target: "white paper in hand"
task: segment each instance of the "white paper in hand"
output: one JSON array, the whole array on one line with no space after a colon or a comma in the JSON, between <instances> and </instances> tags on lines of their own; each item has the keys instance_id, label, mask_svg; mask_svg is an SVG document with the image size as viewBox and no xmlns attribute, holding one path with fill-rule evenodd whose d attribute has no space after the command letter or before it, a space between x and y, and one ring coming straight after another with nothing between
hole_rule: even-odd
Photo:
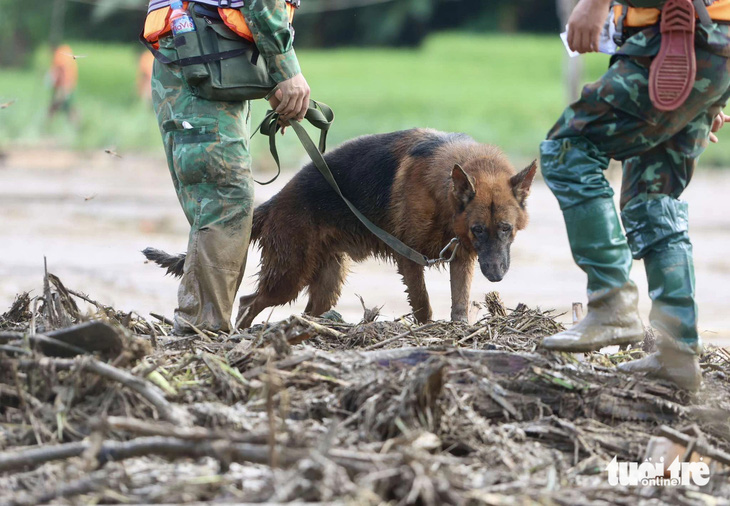
<instances>
[{"instance_id":1,"label":"white paper in hand","mask_svg":"<svg viewBox=\"0 0 730 506\"><path fill-rule=\"evenodd\" d=\"M610 55L616 54L617 48L613 38L616 31L613 15L611 12L607 18L600 35L599 42L598 51ZM568 42L568 25L565 26L565 31L560 34L561 39L569 56L572 58L581 54L570 49Z\"/></svg>"},{"instance_id":2,"label":"white paper in hand","mask_svg":"<svg viewBox=\"0 0 730 506\"><path fill-rule=\"evenodd\" d=\"M576 51L571 50L568 43L568 37L567 28L568 28L566 25L566 31L562 32L560 35L561 40L562 40L566 50L569 56L572 58L579 56L580 53Z\"/></svg>"}]
</instances>

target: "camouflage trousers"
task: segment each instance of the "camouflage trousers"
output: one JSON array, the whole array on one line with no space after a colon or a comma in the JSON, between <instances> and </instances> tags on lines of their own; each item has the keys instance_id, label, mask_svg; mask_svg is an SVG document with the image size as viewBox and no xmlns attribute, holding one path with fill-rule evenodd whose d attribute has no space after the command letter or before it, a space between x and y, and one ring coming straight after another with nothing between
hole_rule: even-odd
<instances>
[{"instance_id":1,"label":"camouflage trousers","mask_svg":"<svg viewBox=\"0 0 730 506\"><path fill-rule=\"evenodd\" d=\"M182 208L191 226L183 275L178 292L178 307L175 312L175 327L178 332L189 331L191 326L214 331L229 331L233 302L244 272L252 222L253 188L249 142L250 108L248 102L224 102L204 100L194 96L185 82L179 67L155 61L152 80L152 98L162 136L172 181ZM176 56L171 36L160 39L160 51L173 60Z\"/></svg>"},{"instance_id":2,"label":"camouflage trousers","mask_svg":"<svg viewBox=\"0 0 730 506\"><path fill-rule=\"evenodd\" d=\"M621 232L618 220L606 219L606 225L595 222L595 226L613 229L604 243L587 244L583 249L590 256L608 248L615 250L609 262L593 262L593 266L604 274L594 276L595 285L628 283L631 258L644 259L653 303L651 318L652 325L692 348L699 346L697 328L691 243L689 239L687 203L677 200L690 181L699 156L707 146L712 121L730 97L730 68L727 58L697 48L697 76L695 85L687 101L676 111L664 112L653 107L648 94L649 57L617 55L606 73L600 80L585 87L579 100L566 109L541 146L542 168L546 182L556 196L567 219L569 213L599 203L615 215L612 199L613 193L603 174L611 158L624 162L620 204L625 236ZM570 238L576 262L576 246L581 238ZM584 231L594 225L582 223Z\"/></svg>"}]
</instances>

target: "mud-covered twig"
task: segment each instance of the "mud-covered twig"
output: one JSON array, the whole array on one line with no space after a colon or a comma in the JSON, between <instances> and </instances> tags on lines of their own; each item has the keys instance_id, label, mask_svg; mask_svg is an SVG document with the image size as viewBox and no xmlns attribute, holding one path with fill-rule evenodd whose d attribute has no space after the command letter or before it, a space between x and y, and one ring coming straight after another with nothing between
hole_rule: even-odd
<instances>
[{"instance_id":1,"label":"mud-covered twig","mask_svg":"<svg viewBox=\"0 0 730 506\"><path fill-rule=\"evenodd\" d=\"M269 467L276 468L278 464L278 456L276 444L276 414L274 408L274 396L282 382L275 376L274 369L270 361L266 365L266 407L269 435L268 441L269 451Z\"/></svg>"},{"instance_id":2,"label":"mud-covered twig","mask_svg":"<svg viewBox=\"0 0 730 506\"><path fill-rule=\"evenodd\" d=\"M71 353L78 355L85 355L90 353L89 351L79 347L59 340L42 334L36 334L32 336L29 336L29 340L35 344L45 344L54 346L65 350Z\"/></svg>"},{"instance_id":3,"label":"mud-covered twig","mask_svg":"<svg viewBox=\"0 0 730 506\"><path fill-rule=\"evenodd\" d=\"M163 323L173 326L174 326L174 321L162 315L156 314L158 313L152 313L151 311L150 316L151 316L156 319Z\"/></svg>"},{"instance_id":4,"label":"mud-covered twig","mask_svg":"<svg viewBox=\"0 0 730 506\"><path fill-rule=\"evenodd\" d=\"M266 464L269 459L269 445L255 445L244 443L231 443L225 440L190 442L192 441L177 438L156 436L138 438L127 442L109 441L103 442L98 449L97 458L101 464L111 461L119 461L131 458L154 455L170 459L211 457L230 462L247 462ZM41 465L47 462L66 459L79 456L92 446L92 441L86 441L50 446L45 446L0 454L0 473ZM306 456L308 451L286 448L279 452L278 464L288 466Z\"/></svg>"},{"instance_id":5,"label":"mud-covered twig","mask_svg":"<svg viewBox=\"0 0 730 506\"><path fill-rule=\"evenodd\" d=\"M410 329L407 331L364 348L364 351L369 351L384 347L398 340L406 337L415 333L416 332L428 329L436 325L438 322L433 322L421 326L414 329Z\"/></svg>"},{"instance_id":6,"label":"mud-covered twig","mask_svg":"<svg viewBox=\"0 0 730 506\"><path fill-rule=\"evenodd\" d=\"M311 327L314 330L319 334L337 339L341 339L346 336L342 333L333 329L329 328L307 319L297 315L292 315L293 319L303 325Z\"/></svg>"},{"instance_id":7,"label":"mud-covered twig","mask_svg":"<svg viewBox=\"0 0 730 506\"><path fill-rule=\"evenodd\" d=\"M27 338L31 343L38 344L47 344L52 345L78 355L88 354L88 351L76 346L42 334L27 335L21 332L0 332L0 341L6 342L16 340L21 340Z\"/></svg>"},{"instance_id":8,"label":"mud-covered twig","mask_svg":"<svg viewBox=\"0 0 730 506\"><path fill-rule=\"evenodd\" d=\"M489 331L489 326L485 326L481 328L461 339L455 344L460 345L484 333Z\"/></svg>"},{"instance_id":9,"label":"mud-covered twig","mask_svg":"<svg viewBox=\"0 0 730 506\"><path fill-rule=\"evenodd\" d=\"M0 341L5 342L16 340L23 339L26 334L22 332L10 331L0 332Z\"/></svg>"},{"instance_id":10,"label":"mud-covered twig","mask_svg":"<svg viewBox=\"0 0 730 506\"><path fill-rule=\"evenodd\" d=\"M19 362L20 366L25 369L47 365L52 365L58 369L70 369L76 366L85 371L94 373L105 378L118 382L133 390L152 404L157 410L161 418L169 422L184 425L189 425L189 415L185 410L168 402L159 388L147 381L115 367L87 356L79 359L59 359L43 358L38 361L24 359Z\"/></svg>"},{"instance_id":11,"label":"mud-covered twig","mask_svg":"<svg viewBox=\"0 0 730 506\"><path fill-rule=\"evenodd\" d=\"M56 319L53 310L53 301L51 292L50 288L49 275L47 267L47 259L44 255L44 281L43 285L44 301L44 306L46 319L49 325L54 326L56 325Z\"/></svg>"},{"instance_id":12,"label":"mud-covered twig","mask_svg":"<svg viewBox=\"0 0 730 506\"><path fill-rule=\"evenodd\" d=\"M10 354L29 355L32 353L27 349L9 345L0 345L0 351L5 352Z\"/></svg>"},{"instance_id":13,"label":"mud-covered twig","mask_svg":"<svg viewBox=\"0 0 730 506\"><path fill-rule=\"evenodd\" d=\"M86 442L75 442L60 445L50 446L41 446L19 451L9 451L0 453L0 472L13 471L30 467L34 467L50 461L66 459L80 455L90 444Z\"/></svg>"},{"instance_id":14,"label":"mud-covered twig","mask_svg":"<svg viewBox=\"0 0 730 506\"><path fill-rule=\"evenodd\" d=\"M75 290L67 289L68 293L86 302L91 304L97 308L105 311L112 308L110 308L90 298L89 296Z\"/></svg>"},{"instance_id":15,"label":"mud-covered twig","mask_svg":"<svg viewBox=\"0 0 730 506\"><path fill-rule=\"evenodd\" d=\"M302 355L291 357L278 361L272 363L271 366L276 369L286 369L315 358L315 353L307 353ZM268 366L259 366L243 373L244 379L252 379L266 372Z\"/></svg>"},{"instance_id":16,"label":"mud-covered twig","mask_svg":"<svg viewBox=\"0 0 730 506\"><path fill-rule=\"evenodd\" d=\"M504 357L511 356L510 352L498 350L479 350L464 348L426 347L406 347L383 350L365 351L359 353L370 362L384 360L397 360L405 358L415 354L460 356L466 358L480 359L487 357ZM541 356L533 353L520 353L519 358L528 360L542 361Z\"/></svg>"},{"instance_id":17,"label":"mud-covered twig","mask_svg":"<svg viewBox=\"0 0 730 506\"><path fill-rule=\"evenodd\" d=\"M659 434L664 437L670 440L688 447L692 445L697 452L720 462L726 465L730 466L730 454L712 447L701 441L696 438L678 431L666 425L662 425L659 429Z\"/></svg>"},{"instance_id":18,"label":"mud-covered twig","mask_svg":"<svg viewBox=\"0 0 730 506\"><path fill-rule=\"evenodd\" d=\"M104 420L98 420L94 425L96 429L105 426L111 429L124 431L147 436L166 436L193 441L224 439L232 442L249 443L263 443L269 441L267 432L253 433L243 433L230 431L207 429L199 427L178 427L172 424L163 422L149 422L127 417L109 417Z\"/></svg>"},{"instance_id":19,"label":"mud-covered twig","mask_svg":"<svg viewBox=\"0 0 730 506\"><path fill-rule=\"evenodd\" d=\"M233 443L224 439L212 441L192 441L171 437L155 437L140 437L129 441L105 441L98 447L96 457L100 464L145 456L159 456L167 459L211 457L224 462L247 462L259 464L268 464L270 450L268 445L241 443ZM95 444L90 439L84 441L50 446L36 447L24 450L0 453L0 473L39 466L47 462L80 456ZM331 460L348 469L358 471L371 468L375 464L393 464L400 460L398 456L333 449L328 456ZM311 455L308 450L285 447L279 447L277 465L287 467Z\"/></svg>"},{"instance_id":20,"label":"mud-covered twig","mask_svg":"<svg viewBox=\"0 0 730 506\"><path fill-rule=\"evenodd\" d=\"M179 317L182 322L183 323L187 325L200 337L205 340L207 340L209 336L208 336L201 330L193 324L181 317Z\"/></svg>"},{"instance_id":21,"label":"mud-covered twig","mask_svg":"<svg viewBox=\"0 0 730 506\"><path fill-rule=\"evenodd\" d=\"M45 490L32 494L23 494L14 498L10 498L8 504L20 506L41 504L45 504L59 498L72 497L89 493L100 489L108 485L110 478L108 471L104 469L92 473L79 479L69 483L58 484Z\"/></svg>"}]
</instances>

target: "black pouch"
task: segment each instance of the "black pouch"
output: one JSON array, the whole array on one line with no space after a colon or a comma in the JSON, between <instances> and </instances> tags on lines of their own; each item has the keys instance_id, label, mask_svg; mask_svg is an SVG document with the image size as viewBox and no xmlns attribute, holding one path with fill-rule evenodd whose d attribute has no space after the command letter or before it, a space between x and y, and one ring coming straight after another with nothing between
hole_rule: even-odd
<instances>
[{"instance_id":1,"label":"black pouch","mask_svg":"<svg viewBox=\"0 0 730 506\"><path fill-rule=\"evenodd\" d=\"M201 55L201 49L198 37L197 31L193 31L176 36L173 41L180 62L181 61L192 61L196 57ZM189 86L195 88L203 81L209 78L210 74L208 67L202 62L197 63L190 63L186 65L181 65L181 70L184 77Z\"/></svg>"},{"instance_id":2,"label":"black pouch","mask_svg":"<svg viewBox=\"0 0 730 506\"><path fill-rule=\"evenodd\" d=\"M265 60L261 56L255 44L241 37L230 29L222 22L205 17L201 17L199 22L196 18L196 25L203 55L218 54L237 54L236 56L220 59L207 63L209 78L201 82L193 92L201 97L212 100L233 101L248 100L264 98L275 88L277 83L269 76Z\"/></svg>"},{"instance_id":3,"label":"black pouch","mask_svg":"<svg viewBox=\"0 0 730 506\"><path fill-rule=\"evenodd\" d=\"M157 60L164 64L174 64L180 66L185 80L195 95L203 99L219 101L243 101L264 98L275 88L277 83L269 76L265 61L254 44L236 34L220 20L197 13L193 8L189 11L197 30L178 35L174 40L178 56L178 60L171 60L156 50L140 35L140 40L153 53Z\"/></svg>"}]
</instances>

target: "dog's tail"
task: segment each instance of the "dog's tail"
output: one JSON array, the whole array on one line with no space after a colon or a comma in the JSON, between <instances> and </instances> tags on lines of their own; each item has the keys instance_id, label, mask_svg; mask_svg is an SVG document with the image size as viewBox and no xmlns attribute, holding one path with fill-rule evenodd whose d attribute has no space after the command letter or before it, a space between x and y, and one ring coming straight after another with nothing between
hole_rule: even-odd
<instances>
[{"instance_id":1,"label":"dog's tail","mask_svg":"<svg viewBox=\"0 0 730 506\"><path fill-rule=\"evenodd\" d=\"M255 243L261 238L265 224L267 220L270 200L258 206L254 211L252 227L251 238L251 243Z\"/></svg>"},{"instance_id":2,"label":"dog's tail","mask_svg":"<svg viewBox=\"0 0 730 506\"><path fill-rule=\"evenodd\" d=\"M185 253L174 256L160 250L149 247L141 251L148 260L156 263L163 268L167 268L167 274L170 274L176 277L181 277L183 273L183 269L186 255Z\"/></svg>"},{"instance_id":3,"label":"dog's tail","mask_svg":"<svg viewBox=\"0 0 730 506\"><path fill-rule=\"evenodd\" d=\"M171 255L161 250L149 247L141 251L148 260L158 264L160 267L168 269L166 273L177 277L182 277L186 254ZM254 213L251 238L251 243L255 242L261 237L266 219L268 207L266 203L256 208Z\"/></svg>"}]
</instances>

